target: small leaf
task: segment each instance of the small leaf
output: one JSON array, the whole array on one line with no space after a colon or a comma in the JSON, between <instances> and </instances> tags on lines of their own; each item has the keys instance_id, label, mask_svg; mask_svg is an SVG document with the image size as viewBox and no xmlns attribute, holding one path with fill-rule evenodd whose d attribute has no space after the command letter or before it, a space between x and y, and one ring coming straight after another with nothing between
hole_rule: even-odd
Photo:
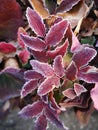
<instances>
[{"instance_id":1,"label":"small leaf","mask_svg":"<svg viewBox=\"0 0 98 130\"><path fill-rule=\"evenodd\" d=\"M48 45L51 46L57 46L55 45L59 44L59 41L60 43L68 27L68 22L65 20L63 20L59 22L53 26L51 28L47 34L45 40L48 47Z\"/></svg>"},{"instance_id":2,"label":"small leaf","mask_svg":"<svg viewBox=\"0 0 98 130\"><path fill-rule=\"evenodd\" d=\"M35 123L35 127L34 125L35 130L46 130L47 128L47 123L46 116L44 115L40 115L37 119Z\"/></svg>"},{"instance_id":3,"label":"small leaf","mask_svg":"<svg viewBox=\"0 0 98 130\"><path fill-rule=\"evenodd\" d=\"M20 34L21 38L25 45L33 50L37 51L41 51L45 50L46 45L45 45L44 41L36 37L32 37L25 35L21 34L21 36Z\"/></svg>"},{"instance_id":4,"label":"small leaf","mask_svg":"<svg viewBox=\"0 0 98 130\"><path fill-rule=\"evenodd\" d=\"M98 83L96 83L94 88L92 89L90 93L91 95L91 97L94 103L94 107L98 110Z\"/></svg>"},{"instance_id":5,"label":"small leaf","mask_svg":"<svg viewBox=\"0 0 98 130\"><path fill-rule=\"evenodd\" d=\"M73 99L77 96L73 88L68 88L70 89L66 89L66 90L62 92L64 96L69 97L67 98Z\"/></svg>"},{"instance_id":6,"label":"small leaf","mask_svg":"<svg viewBox=\"0 0 98 130\"><path fill-rule=\"evenodd\" d=\"M35 79L31 80L25 83L23 87L22 86L21 95L22 98L26 96L30 93L36 89L37 89L38 85L37 86L38 82L36 79L34 80Z\"/></svg>"},{"instance_id":7,"label":"small leaf","mask_svg":"<svg viewBox=\"0 0 98 130\"><path fill-rule=\"evenodd\" d=\"M56 50L50 51L48 51L46 52L47 56L53 59L58 55L61 55L62 57L66 54L68 47L69 44L68 39L64 42L66 43L64 43L60 46L58 48L58 46L54 49Z\"/></svg>"},{"instance_id":8,"label":"small leaf","mask_svg":"<svg viewBox=\"0 0 98 130\"><path fill-rule=\"evenodd\" d=\"M16 52L16 47L9 43L4 42L0 42L0 52L7 54L10 53Z\"/></svg>"},{"instance_id":9,"label":"small leaf","mask_svg":"<svg viewBox=\"0 0 98 130\"><path fill-rule=\"evenodd\" d=\"M68 67L67 67L65 72L66 76L68 79L73 81L74 80L77 78L77 68L74 62L72 61Z\"/></svg>"},{"instance_id":10,"label":"small leaf","mask_svg":"<svg viewBox=\"0 0 98 130\"><path fill-rule=\"evenodd\" d=\"M30 63L34 70L41 74L45 77L54 75L54 72L51 66L47 63L40 62L36 60L31 60Z\"/></svg>"},{"instance_id":11,"label":"small leaf","mask_svg":"<svg viewBox=\"0 0 98 130\"><path fill-rule=\"evenodd\" d=\"M24 50L20 52L19 55L20 61L24 64L26 64L28 61L30 57L30 54L28 50Z\"/></svg>"},{"instance_id":12,"label":"small leaf","mask_svg":"<svg viewBox=\"0 0 98 130\"><path fill-rule=\"evenodd\" d=\"M45 36L45 26L41 18L37 13L37 12L28 7L27 10L26 14L29 24L29 25L31 28L38 36L43 37Z\"/></svg>"},{"instance_id":13,"label":"small leaf","mask_svg":"<svg viewBox=\"0 0 98 130\"><path fill-rule=\"evenodd\" d=\"M28 80L34 79L38 80L44 77L39 73L33 70L29 70L24 73L24 78Z\"/></svg>"},{"instance_id":14,"label":"small leaf","mask_svg":"<svg viewBox=\"0 0 98 130\"><path fill-rule=\"evenodd\" d=\"M96 55L97 53L95 49L88 47L83 47L81 50L75 53L74 54L72 58L72 59L75 63L78 68L80 68L87 65Z\"/></svg>"},{"instance_id":15,"label":"small leaf","mask_svg":"<svg viewBox=\"0 0 98 130\"><path fill-rule=\"evenodd\" d=\"M91 37L81 38L81 43L84 44L94 45L94 44L96 40L94 36L89 36Z\"/></svg>"},{"instance_id":16,"label":"small leaf","mask_svg":"<svg viewBox=\"0 0 98 130\"><path fill-rule=\"evenodd\" d=\"M59 56L56 56L55 60L54 58L53 68L56 75L60 77L64 76L64 68L62 56L58 55Z\"/></svg>"},{"instance_id":17,"label":"small leaf","mask_svg":"<svg viewBox=\"0 0 98 130\"><path fill-rule=\"evenodd\" d=\"M38 94L41 96L45 95L53 90L54 88L59 86L60 82L59 78L56 76L52 76L47 78L43 81L45 82L42 82L40 86L38 88Z\"/></svg>"},{"instance_id":18,"label":"small leaf","mask_svg":"<svg viewBox=\"0 0 98 130\"><path fill-rule=\"evenodd\" d=\"M34 103L23 108L19 113L19 115L26 118L27 117L28 118L32 118L39 115L42 111L44 106L44 104L40 101L38 101Z\"/></svg>"},{"instance_id":19,"label":"small leaf","mask_svg":"<svg viewBox=\"0 0 98 130\"><path fill-rule=\"evenodd\" d=\"M74 83L74 90L77 96L79 96L83 93L88 91L86 90L88 89L84 88L84 86L77 83Z\"/></svg>"}]
</instances>

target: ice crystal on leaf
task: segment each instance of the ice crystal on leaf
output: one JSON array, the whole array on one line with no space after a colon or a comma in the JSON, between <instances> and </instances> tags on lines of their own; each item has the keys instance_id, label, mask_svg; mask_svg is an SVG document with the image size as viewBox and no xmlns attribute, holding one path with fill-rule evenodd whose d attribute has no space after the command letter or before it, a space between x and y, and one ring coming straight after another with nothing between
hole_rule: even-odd
<instances>
[{"instance_id":1,"label":"ice crystal on leaf","mask_svg":"<svg viewBox=\"0 0 98 130\"><path fill-rule=\"evenodd\" d=\"M63 108L71 107L84 108L88 108L88 106L93 100L95 108L98 109L97 100L96 100L98 93L97 85L98 79L98 69L95 67L90 65L90 62L94 59L97 54L97 52L92 46L85 44L87 45L81 45L79 41L71 29L69 22L61 19L54 22L54 24L49 27L47 27L43 20L38 14L37 12L29 8L28 8L26 14L29 24L32 30L36 34L33 36L29 36L22 33L20 35L21 42L27 47L30 53L33 57L34 58L30 60L30 65L32 66L32 70L29 70L24 73L24 76L26 80L26 82L23 87L21 92L21 96L22 98L33 92L38 96L38 100L36 101L32 104L25 107L20 111L20 115L26 117L37 117L35 125L35 129L38 130L40 126L40 130L44 129L45 130L47 129L47 119L58 127L63 129L67 129L63 124L58 117L58 110L62 111ZM67 59L69 61L66 65L66 59L66 55L70 55L69 59ZM80 1L78 0L77 0L76 3Z\"/></svg>"}]
</instances>

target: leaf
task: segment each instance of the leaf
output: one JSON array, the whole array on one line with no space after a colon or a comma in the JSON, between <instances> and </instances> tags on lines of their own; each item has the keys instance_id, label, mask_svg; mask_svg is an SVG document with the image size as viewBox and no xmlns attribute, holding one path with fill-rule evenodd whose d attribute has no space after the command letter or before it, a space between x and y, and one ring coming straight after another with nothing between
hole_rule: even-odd
<instances>
[{"instance_id":1,"label":"leaf","mask_svg":"<svg viewBox=\"0 0 98 130\"><path fill-rule=\"evenodd\" d=\"M72 9L74 5L75 7L76 3L77 5L80 0L72 0L74 1L70 0L62 0L62 1L57 9L57 12L66 12Z\"/></svg>"},{"instance_id":2,"label":"leaf","mask_svg":"<svg viewBox=\"0 0 98 130\"><path fill-rule=\"evenodd\" d=\"M47 64L49 63L40 62L36 60L31 60L30 63L34 70L36 71L45 77L54 75L54 72L51 66L52 65Z\"/></svg>"},{"instance_id":3,"label":"leaf","mask_svg":"<svg viewBox=\"0 0 98 130\"><path fill-rule=\"evenodd\" d=\"M47 123L46 116L41 114L37 119L35 123L35 127L34 125L35 130L46 130L47 128Z\"/></svg>"},{"instance_id":4,"label":"leaf","mask_svg":"<svg viewBox=\"0 0 98 130\"><path fill-rule=\"evenodd\" d=\"M22 109L19 113L20 116L27 118L32 118L39 115L42 111L44 107L44 104L40 101L38 101L30 105L28 105Z\"/></svg>"},{"instance_id":5,"label":"leaf","mask_svg":"<svg viewBox=\"0 0 98 130\"><path fill-rule=\"evenodd\" d=\"M58 46L55 48L56 49L52 51L48 51L46 52L47 56L53 59L58 55L61 55L62 57L67 53L68 45L69 45L68 38L62 45L58 47Z\"/></svg>"},{"instance_id":6,"label":"leaf","mask_svg":"<svg viewBox=\"0 0 98 130\"><path fill-rule=\"evenodd\" d=\"M67 98L73 99L77 96L73 88L68 88L70 89L66 89L66 90L62 92L64 96L69 97Z\"/></svg>"},{"instance_id":7,"label":"leaf","mask_svg":"<svg viewBox=\"0 0 98 130\"><path fill-rule=\"evenodd\" d=\"M86 90L88 89L84 88L84 86L77 83L74 83L74 90L77 96L79 96L83 93L88 91Z\"/></svg>"},{"instance_id":8,"label":"leaf","mask_svg":"<svg viewBox=\"0 0 98 130\"><path fill-rule=\"evenodd\" d=\"M33 50L37 51L41 51L45 50L46 45L45 45L44 41L36 37L32 37L25 35L21 34L21 38L25 45Z\"/></svg>"},{"instance_id":9,"label":"leaf","mask_svg":"<svg viewBox=\"0 0 98 130\"><path fill-rule=\"evenodd\" d=\"M51 46L57 46L55 45L59 44L59 41L60 43L68 27L68 22L65 20L63 20L59 22L58 23L51 27L45 38L46 43L47 47L48 45Z\"/></svg>"},{"instance_id":10,"label":"leaf","mask_svg":"<svg viewBox=\"0 0 98 130\"><path fill-rule=\"evenodd\" d=\"M42 16L43 19L47 18L50 14L49 13L45 6L44 7L44 2L43 4L42 0L35 0L37 1L33 0L29 0L29 1L31 5L34 9L35 11L36 9L36 13L37 11L39 15Z\"/></svg>"},{"instance_id":11,"label":"leaf","mask_svg":"<svg viewBox=\"0 0 98 130\"><path fill-rule=\"evenodd\" d=\"M16 47L11 44L12 43L0 42L0 52L7 54L11 53L16 52Z\"/></svg>"},{"instance_id":12,"label":"leaf","mask_svg":"<svg viewBox=\"0 0 98 130\"><path fill-rule=\"evenodd\" d=\"M62 77L64 76L64 69L63 60L61 55L60 55L56 56L56 58L54 60L53 67L54 71L57 76Z\"/></svg>"},{"instance_id":13,"label":"leaf","mask_svg":"<svg viewBox=\"0 0 98 130\"><path fill-rule=\"evenodd\" d=\"M30 55L29 51L25 49L26 50L21 51L19 54L19 58L22 63L25 64L27 63L30 57Z\"/></svg>"},{"instance_id":14,"label":"leaf","mask_svg":"<svg viewBox=\"0 0 98 130\"><path fill-rule=\"evenodd\" d=\"M78 71L76 66L73 60L68 67L66 69L65 74L68 79L73 81L74 80L77 78L77 71Z\"/></svg>"},{"instance_id":15,"label":"leaf","mask_svg":"<svg viewBox=\"0 0 98 130\"><path fill-rule=\"evenodd\" d=\"M50 76L52 77L47 77L40 85L38 88L38 95L42 96L45 95L50 92L56 87L59 87L60 83L60 81L58 77L56 76Z\"/></svg>"},{"instance_id":16,"label":"leaf","mask_svg":"<svg viewBox=\"0 0 98 130\"><path fill-rule=\"evenodd\" d=\"M25 83L22 88L21 93L21 98L25 97L26 96L30 93L36 89L37 89L38 85L38 81L36 79L34 80L35 79L31 80Z\"/></svg>"},{"instance_id":17,"label":"leaf","mask_svg":"<svg viewBox=\"0 0 98 130\"><path fill-rule=\"evenodd\" d=\"M68 128L63 125L65 124L62 123L58 117L58 116L56 112L56 111L53 110L48 107L45 109L45 114L47 119L57 127L65 130L68 130Z\"/></svg>"},{"instance_id":18,"label":"leaf","mask_svg":"<svg viewBox=\"0 0 98 130\"><path fill-rule=\"evenodd\" d=\"M37 13L37 12L28 7L26 12L27 20L28 18L29 25L31 28L38 36L43 37L45 36L45 26L41 18Z\"/></svg>"},{"instance_id":19,"label":"leaf","mask_svg":"<svg viewBox=\"0 0 98 130\"><path fill-rule=\"evenodd\" d=\"M34 79L38 80L44 77L39 73L33 70L27 70L26 72L25 70L24 77L25 79L29 80Z\"/></svg>"},{"instance_id":20,"label":"leaf","mask_svg":"<svg viewBox=\"0 0 98 130\"><path fill-rule=\"evenodd\" d=\"M75 53L74 54L72 58L72 59L75 63L78 68L80 68L84 66L88 65L89 62L95 57L97 53L95 49L88 47L83 47L81 50ZM84 57L84 58L83 59L83 57Z\"/></svg>"},{"instance_id":21,"label":"leaf","mask_svg":"<svg viewBox=\"0 0 98 130\"><path fill-rule=\"evenodd\" d=\"M94 44L96 40L94 36L89 36L91 37L81 38L81 43L84 44L94 45Z\"/></svg>"},{"instance_id":22,"label":"leaf","mask_svg":"<svg viewBox=\"0 0 98 130\"><path fill-rule=\"evenodd\" d=\"M6 0L8 1L4 0L1 0L0 3L1 1L0 10L0 40L16 39L17 37L17 32L19 27L22 26L23 26L23 22L22 13L20 6L16 0Z\"/></svg>"},{"instance_id":23,"label":"leaf","mask_svg":"<svg viewBox=\"0 0 98 130\"><path fill-rule=\"evenodd\" d=\"M94 106L98 111L98 83L96 83L94 88L91 90L90 94L94 104Z\"/></svg>"}]
</instances>

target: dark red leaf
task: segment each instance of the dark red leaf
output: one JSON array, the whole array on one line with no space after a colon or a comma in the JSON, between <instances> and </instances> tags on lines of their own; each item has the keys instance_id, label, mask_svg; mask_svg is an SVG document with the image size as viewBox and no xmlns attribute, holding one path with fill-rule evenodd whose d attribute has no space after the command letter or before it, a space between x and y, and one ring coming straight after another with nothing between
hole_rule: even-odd
<instances>
[{"instance_id":1,"label":"dark red leaf","mask_svg":"<svg viewBox=\"0 0 98 130\"><path fill-rule=\"evenodd\" d=\"M38 36L43 37L45 36L45 26L42 19L41 18L37 13L37 12L28 7L27 10L26 14L29 24L29 25L31 28Z\"/></svg>"},{"instance_id":2,"label":"dark red leaf","mask_svg":"<svg viewBox=\"0 0 98 130\"><path fill-rule=\"evenodd\" d=\"M22 40L25 44L25 45L33 50L37 51L41 51L45 50L46 45L45 45L44 41L36 37L32 37L25 35L22 34L20 35Z\"/></svg>"},{"instance_id":3,"label":"dark red leaf","mask_svg":"<svg viewBox=\"0 0 98 130\"><path fill-rule=\"evenodd\" d=\"M81 50L75 53L74 54L72 58L72 59L75 63L78 68L80 68L87 65L96 55L97 53L95 49L88 47L84 47L82 48L81 49Z\"/></svg>"},{"instance_id":4,"label":"dark red leaf","mask_svg":"<svg viewBox=\"0 0 98 130\"><path fill-rule=\"evenodd\" d=\"M51 66L47 63L40 62L36 60L31 60L30 63L34 70L36 71L45 77L54 75L54 72Z\"/></svg>"},{"instance_id":5,"label":"dark red leaf","mask_svg":"<svg viewBox=\"0 0 98 130\"><path fill-rule=\"evenodd\" d=\"M68 28L68 22L65 20L63 20L59 22L53 26L51 28L47 34L45 40L48 47L48 45L51 46L56 46L58 43L59 45L59 43L62 39L65 33Z\"/></svg>"},{"instance_id":6,"label":"dark red leaf","mask_svg":"<svg viewBox=\"0 0 98 130\"><path fill-rule=\"evenodd\" d=\"M35 79L31 80L27 82L26 82L22 88L21 92L21 96L22 98L26 96L30 93L36 89L37 89L38 85L38 81L36 79L34 80Z\"/></svg>"},{"instance_id":7,"label":"dark red leaf","mask_svg":"<svg viewBox=\"0 0 98 130\"><path fill-rule=\"evenodd\" d=\"M26 64L28 61L30 57L30 54L28 50L24 50L20 52L19 55L20 61L24 64Z\"/></svg>"},{"instance_id":8,"label":"dark red leaf","mask_svg":"<svg viewBox=\"0 0 98 130\"><path fill-rule=\"evenodd\" d=\"M19 113L19 115L22 115L20 116L27 118L25 117L29 118L32 118L39 115L42 111L44 106L44 104L40 101L38 101L34 103L23 108Z\"/></svg>"},{"instance_id":9,"label":"dark red leaf","mask_svg":"<svg viewBox=\"0 0 98 130\"><path fill-rule=\"evenodd\" d=\"M56 75L60 77L64 76L64 68L62 56L59 55L57 56L56 57L54 60L53 68Z\"/></svg>"},{"instance_id":10,"label":"dark red leaf","mask_svg":"<svg viewBox=\"0 0 98 130\"><path fill-rule=\"evenodd\" d=\"M72 9L74 5L75 7L76 3L77 5L80 0L63 0L60 4L58 8L57 7L57 12L61 12L60 13L64 11L65 12L66 12Z\"/></svg>"},{"instance_id":11,"label":"dark red leaf","mask_svg":"<svg viewBox=\"0 0 98 130\"><path fill-rule=\"evenodd\" d=\"M67 68L65 72L66 76L69 80L75 80L77 76L77 68L74 62L72 61L68 67Z\"/></svg>"},{"instance_id":12,"label":"dark red leaf","mask_svg":"<svg viewBox=\"0 0 98 130\"><path fill-rule=\"evenodd\" d=\"M16 52L16 47L9 43L4 42L0 42L0 52L7 54L10 53Z\"/></svg>"},{"instance_id":13,"label":"dark red leaf","mask_svg":"<svg viewBox=\"0 0 98 130\"><path fill-rule=\"evenodd\" d=\"M56 76L52 76L47 78L43 81L45 82L42 82L38 89L38 94L41 96L45 95L50 92L56 87L59 87L60 83L60 81L58 77Z\"/></svg>"},{"instance_id":14,"label":"dark red leaf","mask_svg":"<svg viewBox=\"0 0 98 130\"><path fill-rule=\"evenodd\" d=\"M58 47L56 47L56 49L52 51L48 51L46 52L47 56L53 59L58 55L61 55L62 57L66 54L68 47L69 43L67 39L64 44Z\"/></svg>"},{"instance_id":15,"label":"dark red leaf","mask_svg":"<svg viewBox=\"0 0 98 130\"><path fill-rule=\"evenodd\" d=\"M37 119L35 125L35 130L46 130L47 128L47 123L46 116L44 115L40 115Z\"/></svg>"}]
</instances>

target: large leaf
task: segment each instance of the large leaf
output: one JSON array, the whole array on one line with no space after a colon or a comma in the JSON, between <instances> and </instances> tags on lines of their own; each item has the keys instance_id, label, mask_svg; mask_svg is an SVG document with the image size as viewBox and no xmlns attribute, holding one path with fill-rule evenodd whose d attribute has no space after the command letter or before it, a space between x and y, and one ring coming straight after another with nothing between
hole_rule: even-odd
<instances>
[{"instance_id":1,"label":"large leaf","mask_svg":"<svg viewBox=\"0 0 98 130\"><path fill-rule=\"evenodd\" d=\"M22 115L20 116L27 118L25 117L29 118L32 118L39 115L42 111L44 106L44 104L40 101L38 101L34 103L23 108L19 113L19 115Z\"/></svg>"},{"instance_id":2,"label":"large leaf","mask_svg":"<svg viewBox=\"0 0 98 130\"><path fill-rule=\"evenodd\" d=\"M60 43L68 27L68 22L65 20L63 20L59 22L53 26L51 28L47 34L45 40L47 45L52 46L57 46L55 45L59 44L59 41Z\"/></svg>"},{"instance_id":3,"label":"large leaf","mask_svg":"<svg viewBox=\"0 0 98 130\"><path fill-rule=\"evenodd\" d=\"M54 72L51 66L47 63L40 62L36 60L31 60L30 62L34 70L46 77L49 76L55 75L54 74Z\"/></svg>"},{"instance_id":4,"label":"large leaf","mask_svg":"<svg viewBox=\"0 0 98 130\"><path fill-rule=\"evenodd\" d=\"M27 10L26 14L29 24L29 25L31 28L38 36L43 37L45 36L45 26L41 18L37 13L37 12L28 7Z\"/></svg>"},{"instance_id":5,"label":"large leaf","mask_svg":"<svg viewBox=\"0 0 98 130\"><path fill-rule=\"evenodd\" d=\"M8 1L4 0L0 0L0 4L1 2L0 7L0 39L4 39L2 40L9 39L16 39L17 37L17 32L19 27L22 26L23 26L23 21L21 9L19 5L16 1L17 0L6 0Z\"/></svg>"}]
</instances>

